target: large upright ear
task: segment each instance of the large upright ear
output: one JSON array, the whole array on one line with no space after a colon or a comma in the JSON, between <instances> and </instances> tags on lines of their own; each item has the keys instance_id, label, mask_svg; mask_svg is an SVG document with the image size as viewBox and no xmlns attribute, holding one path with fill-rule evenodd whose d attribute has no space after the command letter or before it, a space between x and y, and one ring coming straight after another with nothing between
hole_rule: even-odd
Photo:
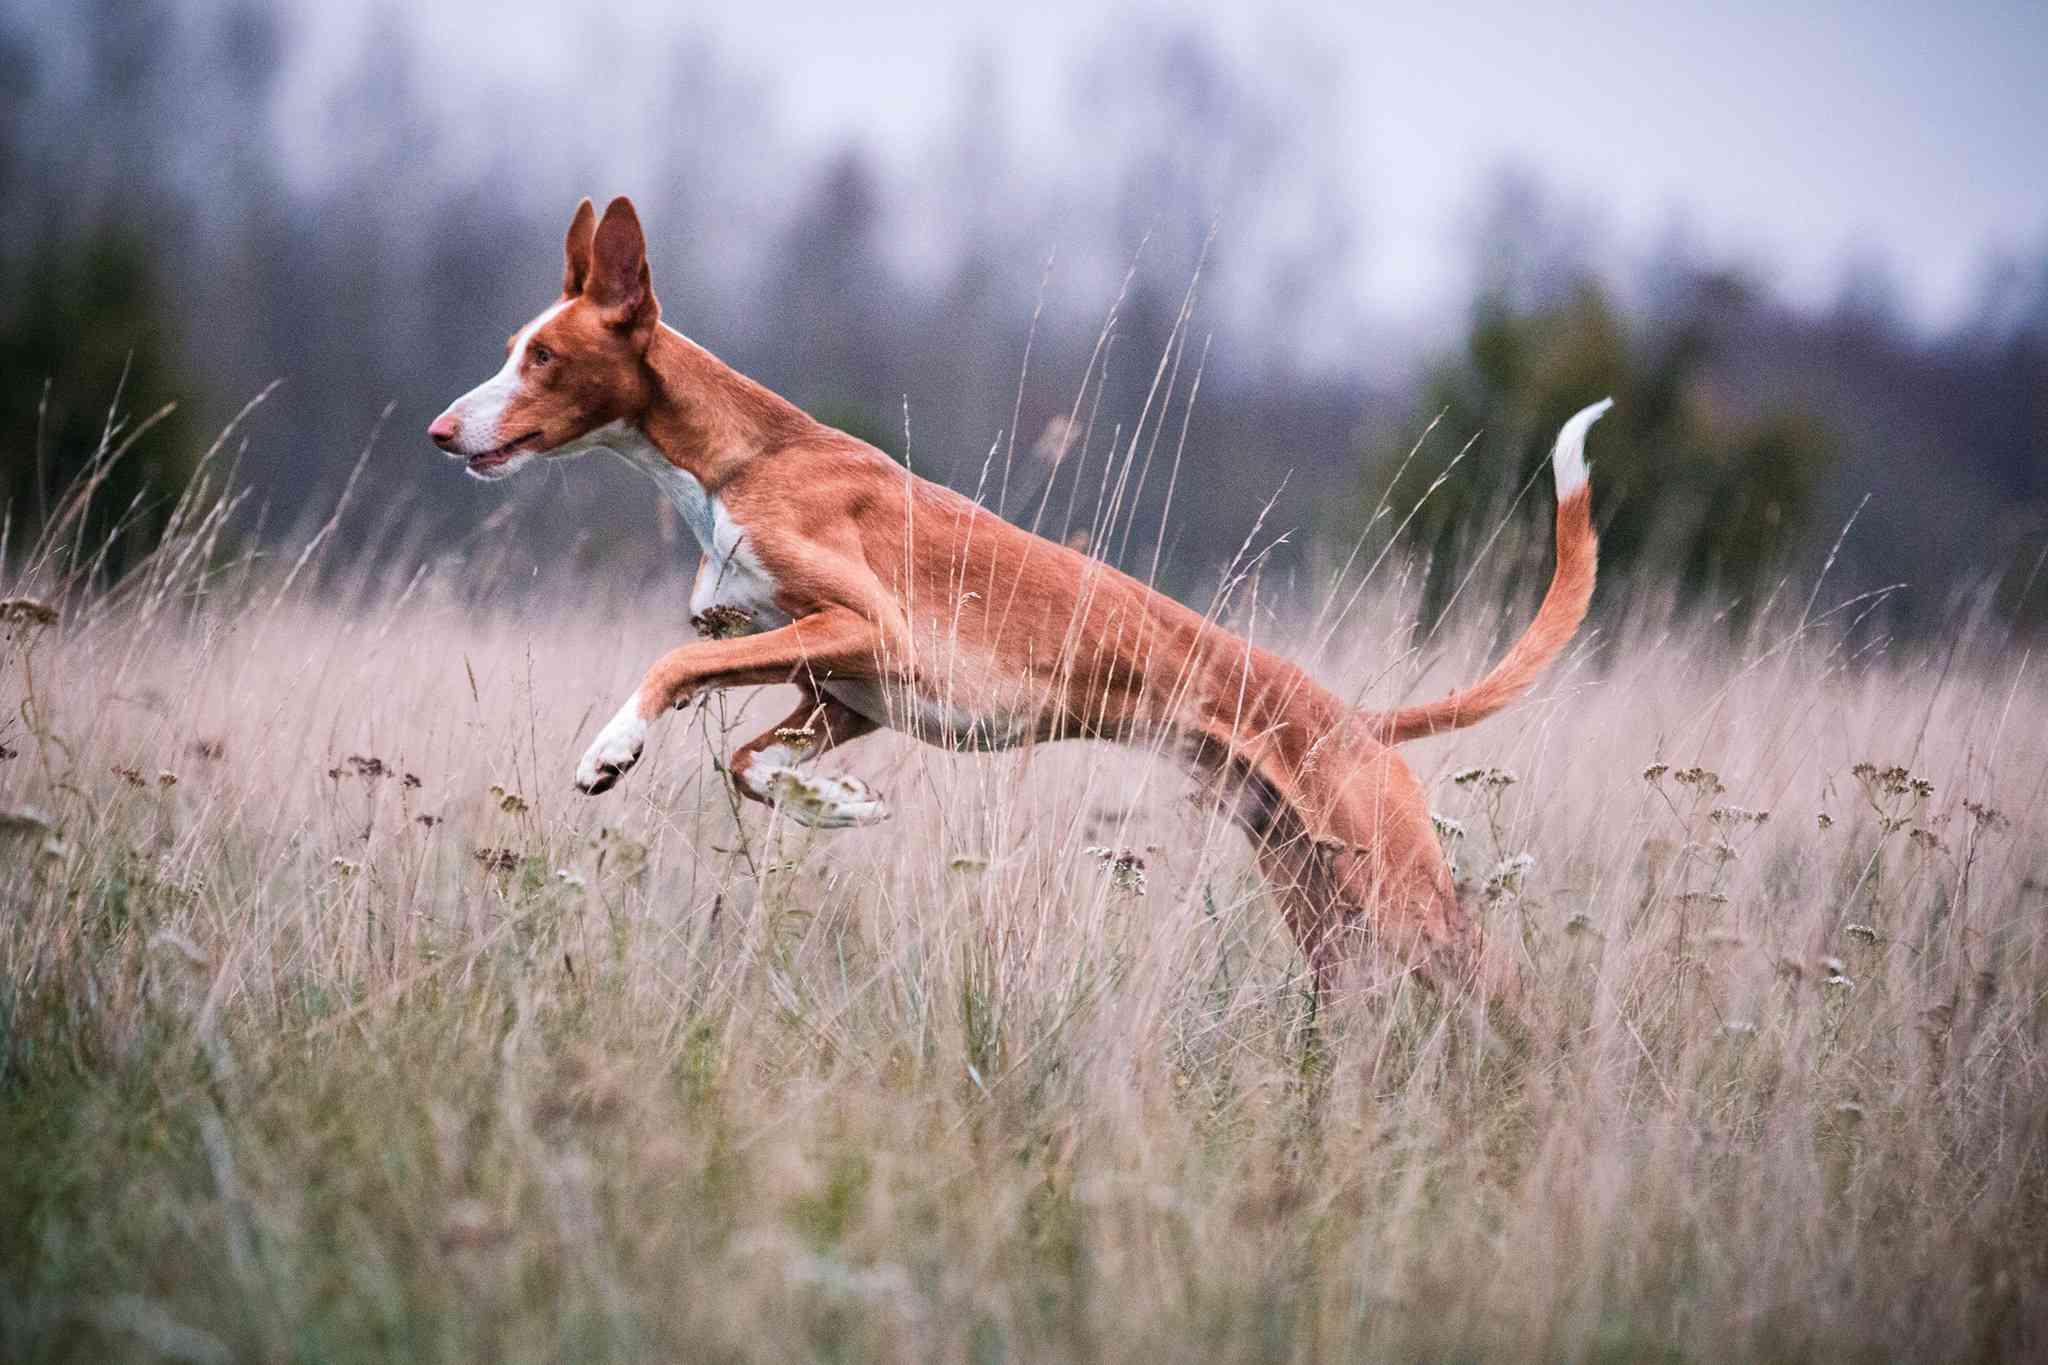
<instances>
[{"instance_id":1,"label":"large upright ear","mask_svg":"<svg viewBox=\"0 0 2048 1365\"><path fill-rule=\"evenodd\" d=\"M594 232L591 268L583 290L586 298L602 307L605 320L611 326L636 330L654 325L660 310L652 292L643 231L631 201L622 196L611 202Z\"/></svg>"},{"instance_id":2,"label":"large upright ear","mask_svg":"<svg viewBox=\"0 0 2048 1365\"><path fill-rule=\"evenodd\" d=\"M565 270L563 284L563 295L574 297L582 292L591 267L596 216L592 201L586 196L581 201L574 213L565 241Z\"/></svg>"}]
</instances>

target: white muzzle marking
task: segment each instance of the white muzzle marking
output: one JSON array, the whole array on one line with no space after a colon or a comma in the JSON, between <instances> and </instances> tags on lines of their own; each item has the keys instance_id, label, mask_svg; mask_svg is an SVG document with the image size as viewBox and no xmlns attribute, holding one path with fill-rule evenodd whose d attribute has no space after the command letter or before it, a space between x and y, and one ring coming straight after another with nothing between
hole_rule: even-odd
<instances>
[{"instance_id":1,"label":"white muzzle marking","mask_svg":"<svg viewBox=\"0 0 2048 1365\"><path fill-rule=\"evenodd\" d=\"M518 333L503 366L496 374L461 397L448 409L457 419L458 436L447 453L468 463L466 472L481 480L496 480L512 474L538 456L549 452L538 449L521 449L500 460L478 465L478 457L488 457L507 443L527 433L504 430L505 412L523 388L521 369L531 337L569 305L565 299L543 312Z\"/></svg>"}]
</instances>

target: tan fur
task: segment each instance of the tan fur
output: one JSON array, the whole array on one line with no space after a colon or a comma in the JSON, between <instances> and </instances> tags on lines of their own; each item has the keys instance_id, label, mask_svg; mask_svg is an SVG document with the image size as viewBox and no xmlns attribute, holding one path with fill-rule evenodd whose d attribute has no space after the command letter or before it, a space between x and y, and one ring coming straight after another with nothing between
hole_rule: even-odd
<instances>
[{"instance_id":1,"label":"tan fur","mask_svg":"<svg viewBox=\"0 0 2048 1365\"><path fill-rule=\"evenodd\" d=\"M1420 784L1390 744L1476 722L1522 694L1565 645L1583 618L1594 582L1596 547L1584 490L1559 506L1557 574L1531 628L1484 681L1440 701L1376 716L1354 712L1289 661L1258 649L1115 569L1007 523L950 489L919 479L855 437L825 426L658 321L638 218L622 198L592 227L589 201L579 207L565 246L565 307L531 339L553 354L505 417L505 429L537 432L535 449L553 449L612 421L629 421L729 511L793 623L754 635L686 643L656 660L638 689L639 714L647 721L711 688L795 681L805 700L785 726L815 725L821 749L874 729L875 720L832 699L827 685L877 683L904 701L888 721L944 746L981 747L1079 737L1164 742L1206 773L1253 839L1321 993L1333 985L1352 943L1370 938L1447 986L1470 981L1479 961L1478 931L1459 905ZM734 756L736 773L776 737L772 729ZM950 713L978 718L966 726L929 718ZM607 788L623 768L613 768L591 790Z\"/></svg>"}]
</instances>

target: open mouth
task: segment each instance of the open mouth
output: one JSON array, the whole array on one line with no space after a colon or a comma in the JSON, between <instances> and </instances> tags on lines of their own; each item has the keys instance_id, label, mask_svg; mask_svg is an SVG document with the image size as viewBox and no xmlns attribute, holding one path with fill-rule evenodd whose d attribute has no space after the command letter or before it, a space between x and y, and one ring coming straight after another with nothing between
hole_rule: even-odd
<instances>
[{"instance_id":1,"label":"open mouth","mask_svg":"<svg viewBox=\"0 0 2048 1365\"><path fill-rule=\"evenodd\" d=\"M541 431L532 431L493 449L467 457L467 470L478 471L493 468L505 463L518 454L537 445L542 435Z\"/></svg>"}]
</instances>

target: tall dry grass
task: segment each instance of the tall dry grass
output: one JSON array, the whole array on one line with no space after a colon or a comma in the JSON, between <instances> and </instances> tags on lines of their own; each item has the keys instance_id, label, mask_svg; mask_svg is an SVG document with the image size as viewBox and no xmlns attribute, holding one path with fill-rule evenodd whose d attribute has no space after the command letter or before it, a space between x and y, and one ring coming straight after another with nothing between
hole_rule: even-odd
<instances>
[{"instance_id":1,"label":"tall dry grass","mask_svg":"<svg viewBox=\"0 0 2048 1365\"><path fill-rule=\"evenodd\" d=\"M480 593L509 563L479 546L401 573L325 566L321 535L273 559L235 558L215 493L201 489L154 558L113 592L87 590L52 550L0 595L40 594L63 619L15 609L0 656L0 1354L10 1359L678 1359L1999 1358L2043 1351L2048 1221L2047 705L2034 662L1974 617L1925 646L1866 640L1806 584L1741 629L1645 606L1590 640L1512 715L1411 751L1488 932L1522 958L1525 1012L1488 1021L1368 970L1310 1045L1304 973L1243 847L1169 764L1102 746L958 757L883 736L829 756L892 798L892 824L817 835L728 796L719 758L787 710L777 691L726 694L670 719L619 792L591 801L570 789L574 758L650 657L685 634L682 580L630 597L564 582L548 597ZM1310 656L1333 687L1378 701L1471 677L1524 620L1549 547L1500 544L1423 652L1407 649L1414 599L1398 569L1234 601L1238 624Z\"/></svg>"}]
</instances>

